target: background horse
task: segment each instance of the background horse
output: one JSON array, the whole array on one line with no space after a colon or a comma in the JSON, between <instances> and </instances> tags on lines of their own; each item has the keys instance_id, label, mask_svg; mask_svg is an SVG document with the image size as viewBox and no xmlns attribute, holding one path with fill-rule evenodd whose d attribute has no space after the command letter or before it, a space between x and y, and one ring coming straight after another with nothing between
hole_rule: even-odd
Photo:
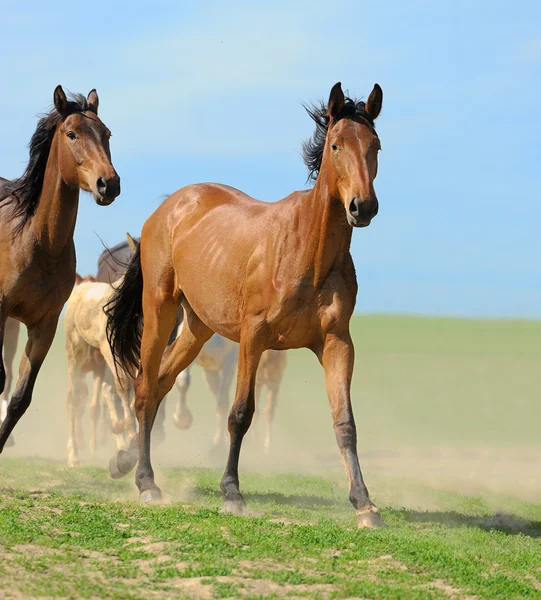
<instances>
[{"instance_id":1,"label":"background horse","mask_svg":"<svg viewBox=\"0 0 541 600\"><path fill-rule=\"evenodd\" d=\"M98 117L99 98L94 89L86 97L78 95L68 99L60 85L54 92L54 109L40 119L30 143L30 158L24 174L18 179L0 182L0 349L3 345L6 321L10 316L25 324L28 331L28 340L21 360L16 391L11 398L0 431L0 453L16 424L30 404L36 379L54 338L60 313L72 290L75 280L75 250L73 237L77 214L80 189L91 192L97 205L107 206L120 194L120 179L112 165L109 144L110 131ZM6 374L3 362L0 357L0 393L4 390Z\"/></svg>"},{"instance_id":2,"label":"background horse","mask_svg":"<svg viewBox=\"0 0 541 600\"><path fill-rule=\"evenodd\" d=\"M357 282L350 250L352 227L367 227L379 210L373 183L377 173L380 143L373 124L382 106L382 90L376 83L366 103L345 98L339 83L331 89L328 105L308 110L317 127L313 138L304 145L304 159L315 182L313 189L297 192L276 203L262 203L231 187L215 184L188 185L168 197L143 225L140 246L108 308L108 335L115 358L125 369L139 370L135 384L139 439L112 458L121 474L137 465L136 481L142 502L161 499L151 464L151 431L158 407L181 371L188 367L214 332L239 343L237 390L228 421L230 444L228 460L221 483L226 511L242 512L246 506L239 487L238 466L242 442L254 415L256 374L262 353L268 349L310 348L323 365L337 440L345 466L358 527L371 527L383 523L378 511L371 501L360 470L350 390L355 355L349 329L357 292ZM185 320L180 334L163 356L179 306L183 305Z\"/></svg>"},{"instance_id":3,"label":"background horse","mask_svg":"<svg viewBox=\"0 0 541 600\"><path fill-rule=\"evenodd\" d=\"M106 338L106 318L102 308L114 291L111 285L94 280L77 286L73 291L66 305L65 326L65 348L68 371L66 404L67 408L69 433L67 446L69 467L79 464L79 449L83 440L81 421L88 395L85 379L89 372L94 376L94 387L90 408L90 452L95 452L96 447L97 425L100 408L100 397L103 396L108 410L117 449L124 448L126 444L124 434L132 437L135 433L133 415L130 405L131 378L123 371L115 369L112 354ZM118 420L113 391L121 398L124 419Z\"/></svg>"},{"instance_id":4,"label":"background horse","mask_svg":"<svg viewBox=\"0 0 541 600\"><path fill-rule=\"evenodd\" d=\"M214 449L220 449L227 444L227 415L230 407L229 396L230 388L234 377L238 354L239 345L214 333L193 362L202 367L207 384L216 401L217 427L213 440ZM264 432L262 436L254 422L254 439L260 442L266 451L270 449L271 429L276 407L278 394L285 370L286 362L286 353L267 349L262 355L256 378L256 399L261 399L262 389L266 388L267 393L263 410L259 400L256 404L254 419L258 420L259 413L264 411ZM187 394L190 383L190 369L186 368L176 377L176 386L179 391L179 396L173 418L174 424L181 429L189 428L193 419L187 405Z\"/></svg>"}]
</instances>

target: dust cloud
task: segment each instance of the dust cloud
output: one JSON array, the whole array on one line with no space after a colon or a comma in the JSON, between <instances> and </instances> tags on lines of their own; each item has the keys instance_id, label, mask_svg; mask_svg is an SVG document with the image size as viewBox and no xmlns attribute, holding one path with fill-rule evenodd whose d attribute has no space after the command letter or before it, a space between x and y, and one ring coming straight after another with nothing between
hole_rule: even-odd
<instances>
[{"instance_id":1,"label":"dust cloud","mask_svg":"<svg viewBox=\"0 0 541 600\"><path fill-rule=\"evenodd\" d=\"M484 335L472 336L466 322L459 321L464 339L448 333L453 329L443 320L433 321L433 334L427 334L427 320L360 316L356 319L357 361L352 393L359 440L358 445L362 469L371 493L379 504L426 510L442 508L434 489L484 498L497 508L497 495L537 503L541 502L541 438L538 434L541 417L541 351L541 329L538 324L531 325L531 339L522 337L522 344L509 345L509 330L492 332L499 324L489 322L480 329L496 340L492 343ZM278 403L269 453L261 448L262 432L250 431L241 455L241 472L290 473L331 476L348 495L334 436L321 367L309 351L290 351ZM66 374L62 325L38 379L32 405L14 431L16 446L6 449L2 457L40 457L66 463L67 421L65 404ZM169 467L207 467L223 469L227 451L211 449L216 425L214 402L200 368L194 365L188 403L195 420L189 430L175 429L172 416L178 393L174 388L166 400L166 441L153 445L153 465L157 471ZM106 466L115 448L110 438L93 457L88 450L88 409L83 420L86 446L81 449L81 465ZM418 326L417 336L405 344L403 335ZM378 324L394 332L386 337L378 333ZM447 346L442 338L442 329L449 337ZM20 339L18 356L23 345Z\"/></svg>"}]
</instances>

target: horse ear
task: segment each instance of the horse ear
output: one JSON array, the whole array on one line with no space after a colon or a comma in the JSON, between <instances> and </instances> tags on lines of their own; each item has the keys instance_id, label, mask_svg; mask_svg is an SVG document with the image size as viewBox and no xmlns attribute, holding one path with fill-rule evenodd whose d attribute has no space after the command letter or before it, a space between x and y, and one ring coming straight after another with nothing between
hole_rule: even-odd
<instances>
[{"instance_id":1,"label":"horse ear","mask_svg":"<svg viewBox=\"0 0 541 600\"><path fill-rule=\"evenodd\" d=\"M96 90L94 89L89 92L89 93L87 97L87 102L89 106L90 110L91 110L97 114L98 112L99 102L99 98Z\"/></svg>"},{"instance_id":2,"label":"horse ear","mask_svg":"<svg viewBox=\"0 0 541 600\"><path fill-rule=\"evenodd\" d=\"M82 281L82 277L77 273L76 274L75 285L80 285Z\"/></svg>"},{"instance_id":3,"label":"horse ear","mask_svg":"<svg viewBox=\"0 0 541 600\"><path fill-rule=\"evenodd\" d=\"M129 247L131 248L133 252L136 252L139 246L139 242L134 239L129 233L126 233L126 236Z\"/></svg>"},{"instance_id":4,"label":"horse ear","mask_svg":"<svg viewBox=\"0 0 541 600\"><path fill-rule=\"evenodd\" d=\"M331 90L328 103L328 116L334 119L337 119L343 108L345 100L344 94L341 87L341 83L337 82Z\"/></svg>"},{"instance_id":5,"label":"horse ear","mask_svg":"<svg viewBox=\"0 0 541 600\"><path fill-rule=\"evenodd\" d=\"M55 88L53 99L54 97L54 105L58 113L63 116L67 110L68 103L66 95L61 85L59 85Z\"/></svg>"},{"instance_id":6,"label":"horse ear","mask_svg":"<svg viewBox=\"0 0 541 600\"><path fill-rule=\"evenodd\" d=\"M374 121L378 117L381 111L382 105L383 95L382 88L376 83L372 91L369 96L365 106L366 111Z\"/></svg>"}]
</instances>

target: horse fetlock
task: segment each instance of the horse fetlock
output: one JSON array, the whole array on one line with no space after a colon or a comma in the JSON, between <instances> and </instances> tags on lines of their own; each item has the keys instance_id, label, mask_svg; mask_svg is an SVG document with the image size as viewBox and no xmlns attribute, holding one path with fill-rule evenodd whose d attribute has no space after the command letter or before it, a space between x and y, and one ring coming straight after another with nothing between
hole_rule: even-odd
<instances>
[{"instance_id":1,"label":"horse fetlock","mask_svg":"<svg viewBox=\"0 0 541 600\"><path fill-rule=\"evenodd\" d=\"M68 466L71 468L78 466L80 463L80 461L77 455L73 451L68 453Z\"/></svg>"},{"instance_id":2,"label":"horse fetlock","mask_svg":"<svg viewBox=\"0 0 541 600\"><path fill-rule=\"evenodd\" d=\"M182 407L173 414L173 421L176 427L180 429L189 429L193 422L193 416L190 410L186 407Z\"/></svg>"}]
</instances>

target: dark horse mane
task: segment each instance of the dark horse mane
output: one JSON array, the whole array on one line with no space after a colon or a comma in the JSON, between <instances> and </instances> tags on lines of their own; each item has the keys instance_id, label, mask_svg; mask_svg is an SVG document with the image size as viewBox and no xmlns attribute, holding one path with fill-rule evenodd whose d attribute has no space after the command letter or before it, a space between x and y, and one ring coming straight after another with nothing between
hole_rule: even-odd
<instances>
[{"instance_id":1,"label":"dark horse mane","mask_svg":"<svg viewBox=\"0 0 541 600\"><path fill-rule=\"evenodd\" d=\"M57 125L71 114L95 109L88 104L86 97L79 94L70 94L65 113L61 115L55 108L40 118L36 130L32 136L29 146L29 160L26 168L21 177L4 183L0 187L0 202L9 201L15 206L9 218L18 218L19 220L14 233L19 233L35 213L39 202L43 185L44 176L51 145Z\"/></svg>"},{"instance_id":2,"label":"dark horse mane","mask_svg":"<svg viewBox=\"0 0 541 600\"><path fill-rule=\"evenodd\" d=\"M307 180L315 182L317 178L321 165L330 119L327 105L323 102L318 105L303 105L308 114L316 125L316 129L312 137L303 142L302 150L303 160L309 171ZM369 125L373 129L375 129L374 122L366 110L364 101L348 98L346 98L342 109L336 120L346 118Z\"/></svg>"}]
</instances>

